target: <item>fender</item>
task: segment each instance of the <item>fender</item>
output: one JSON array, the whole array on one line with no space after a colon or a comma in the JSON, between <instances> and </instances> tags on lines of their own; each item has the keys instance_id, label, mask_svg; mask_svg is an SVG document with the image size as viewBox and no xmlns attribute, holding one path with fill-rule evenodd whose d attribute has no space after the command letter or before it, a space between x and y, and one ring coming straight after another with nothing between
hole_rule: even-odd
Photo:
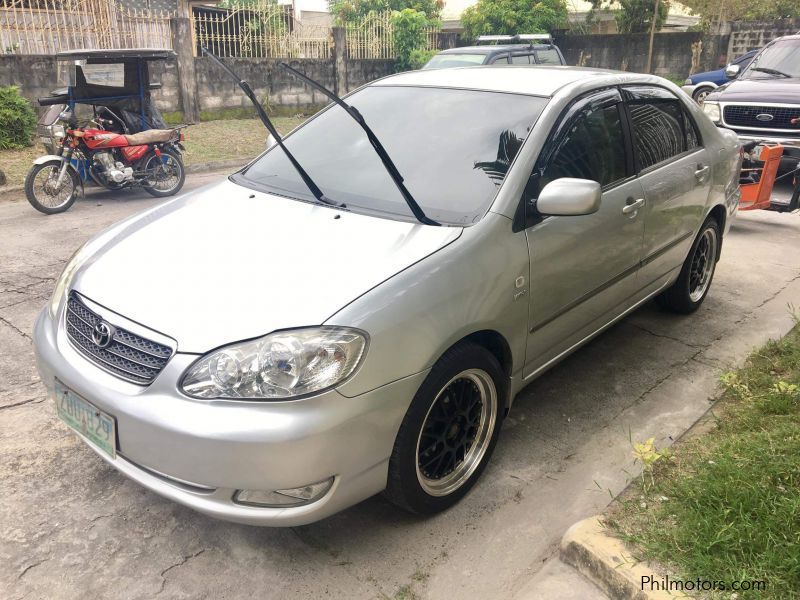
<instances>
[{"instance_id":1,"label":"fender","mask_svg":"<svg viewBox=\"0 0 800 600\"><path fill-rule=\"evenodd\" d=\"M66 161L65 157L57 155L43 155L33 161L33 165L40 165L46 162L52 161L67 162L68 170L70 170L76 175L81 187L81 195L84 195L84 184L83 179L74 165L70 162Z\"/></svg>"}]
</instances>

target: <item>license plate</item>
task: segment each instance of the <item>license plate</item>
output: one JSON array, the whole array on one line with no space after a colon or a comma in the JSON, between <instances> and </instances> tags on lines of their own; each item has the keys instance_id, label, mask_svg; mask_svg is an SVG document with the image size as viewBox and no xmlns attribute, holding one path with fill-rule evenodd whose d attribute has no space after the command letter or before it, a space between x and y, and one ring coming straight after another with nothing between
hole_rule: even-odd
<instances>
[{"instance_id":1,"label":"license plate","mask_svg":"<svg viewBox=\"0 0 800 600\"><path fill-rule=\"evenodd\" d=\"M55 380L55 402L59 418L74 430L82 435L112 458L116 458L116 427L114 418L102 411L86 400L63 385L60 381Z\"/></svg>"}]
</instances>

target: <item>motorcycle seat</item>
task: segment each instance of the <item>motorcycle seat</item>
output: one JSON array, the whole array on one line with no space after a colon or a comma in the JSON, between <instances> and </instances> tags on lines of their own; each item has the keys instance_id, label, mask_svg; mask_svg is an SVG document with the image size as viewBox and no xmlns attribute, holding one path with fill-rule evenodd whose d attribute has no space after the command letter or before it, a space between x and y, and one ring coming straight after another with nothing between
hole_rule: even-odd
<instances>
[{"instance_id":1,"label":"motorcycle seat","mask_svg":"<svg viewBox=\"0 0 800 600\"><path fill-rule=\"evenodd\" d=\"M179 136L178 130L172 129L151 129L133 134L125 135L127 141L130 146L143 145L157 143L164 143L177 140Z\"/></svg>"}]
</instances>

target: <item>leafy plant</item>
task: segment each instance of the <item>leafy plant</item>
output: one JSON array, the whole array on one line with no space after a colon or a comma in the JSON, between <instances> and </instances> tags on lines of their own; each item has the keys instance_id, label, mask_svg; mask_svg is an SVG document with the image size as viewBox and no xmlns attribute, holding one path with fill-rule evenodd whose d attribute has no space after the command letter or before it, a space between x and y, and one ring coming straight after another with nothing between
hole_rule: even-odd
<instances>
[{"instance_id":1,"label":"leafy plant","mask_svg":"<svg viewBox=\"0 0 800 600\"><path fill-rule=\"evenodd\" d=\"M37 116L28 100L21 96L16 86L0 87L0 149L16 149L26 147L31 145L30 141L37 123Z\"/></svg>"},{"instance_id":2,"label":"leafy plant","mask_svg":"<svg viewBox=\"0 0 800 600\"><path fill-rule=\"evenodd\" d=\"M611 10L618 9L615 15L618 31L622 33L645 33L650 31L655 7L655 0L591 0L594 9L605 8ZM669 9L669 0L659 0L658 14L656 22L656 30L660 30L668 15Z\"/></svg>"},{"instance_id":3,"label":"leafy plant","mask_svg":"<svg viewBox=\"0 0 800 600\"><path fill-rule=\"evenodd\" d=\"M394 32L394 42L396 57L396 68L398 72L417 69L424 65L434 52L426 50L426 34L425 30L431 23L427 16L423 13L410 8L392 13L392 24Z\"/></svg>"},{"instance_id":4,"label":"leafy plant","mask_svg":"<svg viewBox=\"0 0 800 600\"><path fill-rule=\"evenodd\" d=\"M461 16L465 39L474 38L480 35L505 34L546 33L567 23L567 9L565 0L492 0L480 0L475 4L467 8Z\"/></svg>"},{"instance_id":5,"label":"leafy plant","mask_svg":"<svg viewBox=\"0 0 800 600\"><path fill-rule=\"evenodd\" d=\"M444 4L444 0L329 0L329 10L334 16L337 25L343 25L349 22L357 22L371 13L381 13L389 11L401 11L408 8L412 9L423 14L430 20L439 20Z\"/></svg>"}]
</instances>

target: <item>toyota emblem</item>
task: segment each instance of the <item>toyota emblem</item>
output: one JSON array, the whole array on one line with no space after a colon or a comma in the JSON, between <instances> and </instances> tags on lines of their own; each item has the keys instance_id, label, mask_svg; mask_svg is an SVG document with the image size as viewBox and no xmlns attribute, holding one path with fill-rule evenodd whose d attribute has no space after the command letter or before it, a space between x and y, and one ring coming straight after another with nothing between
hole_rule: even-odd
<instances>
[{"instance_id":1,"label":"toyota emblem","mask_svg":"<svg viewBox=\"0 0 800 600\"><path fill-rule=\"evenodd\" d=\"M109 346L113 339L114 331L112 326L104 321L99 321L94 327L92 331L92 340L99 348L105 348Z\"/></svg>"}]
</instances>

